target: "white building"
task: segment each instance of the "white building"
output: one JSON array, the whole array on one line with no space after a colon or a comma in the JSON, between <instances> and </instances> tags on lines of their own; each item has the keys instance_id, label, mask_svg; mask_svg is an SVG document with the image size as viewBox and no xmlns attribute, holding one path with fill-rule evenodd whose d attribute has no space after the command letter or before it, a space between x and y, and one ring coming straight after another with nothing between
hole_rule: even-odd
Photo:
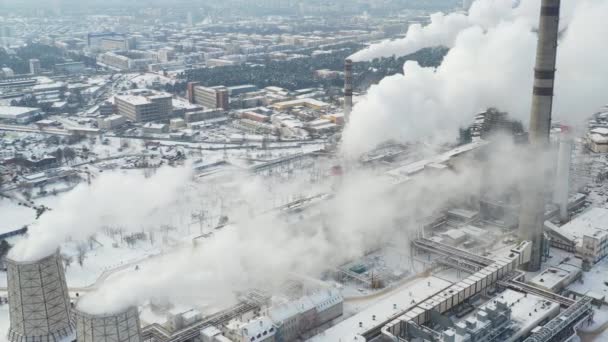
<instances>
[{"instance_id":1,"label":"white building","mask_svg":"<svg viewBox=\"0 0 608 342\"><path fill-rule=\"evenodd\" d=\"M608 254L608 209L602 208L591 208L591 209L574 218L568 223L561 226L552 226L552 229L564 237L575 243L576 253L579 256L593 264L598 262Z\"/></svg>"},{"instance_id":2,"label":"white building","mask_svg":"<svg viewBox=\"0 0 608 342\"><path fill-rule=\"evenodd\" d=\"M110 130L121 126L126 123L127 119L123 116L114 114L107 117L99 118L98 121L98 128L101 129Z\"/></svg>"},{"instance_id":3,"label":"white building","mask_svg":"<svg viewBox=\"0 0 608 342\"><path fill-rule=\"evenodd\" d=\"M26 124L32 121L41 113L40 109L36 108L27 107L7 106L0 106L0 120L6 120L14 122L20 124Z\"/></svg>"},{"instance_id":4,"label":"white building","mask_svg":"<svg viewBox=\"0 0 608 342\"><path fill-rule=\"evenodd\" d=\"M596 153L608 153L608 128L602 127L592 129L587 136L587 144L592 151Z\"/></svg>"},{"instance_id":5,"label":"white building","mask_svg":"<svg viewBox=\"0 0 608 342\"><path fill-rule=\"evenodd\" d=\"M278 328L282 339L286 341L292 341L297 339L301 334L306 333L342 315L343 311L343 298L337 290L328 290L319 292L303 297L296 301L275 306L270 310L269 315L272 320Z\"/></svg>"},{"instance_id":6,"label":"white building","mask_svg":"<svg viewBox=\"0 0 608 342\"><path fill-rule=\"evenodd\" d=\"M267 317L260 317L247 322L243 322L236 320L229 322L226 327L225 335L233 342L276 342L276 329L272 321Z\"/></svg>"}]
</instances>

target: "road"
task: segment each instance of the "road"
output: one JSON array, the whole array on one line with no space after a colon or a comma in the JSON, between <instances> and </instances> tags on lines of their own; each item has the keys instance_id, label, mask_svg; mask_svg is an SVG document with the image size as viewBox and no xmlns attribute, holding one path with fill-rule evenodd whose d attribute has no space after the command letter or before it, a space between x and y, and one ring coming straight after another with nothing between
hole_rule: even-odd
<instances>
[{"instance_id":1,"label":"road","mask_svg":"<svg viewBox=\"0 0 608 342\"><path fill-rule=\"evenodd\" d=\"M53 128L47 128L41 129L37 127L28 126L0 124L0 131L12 131L21 132L34 133L54 135L69 136L72 134L68 131L63 129Z\"/></svg>"}]
</instances>

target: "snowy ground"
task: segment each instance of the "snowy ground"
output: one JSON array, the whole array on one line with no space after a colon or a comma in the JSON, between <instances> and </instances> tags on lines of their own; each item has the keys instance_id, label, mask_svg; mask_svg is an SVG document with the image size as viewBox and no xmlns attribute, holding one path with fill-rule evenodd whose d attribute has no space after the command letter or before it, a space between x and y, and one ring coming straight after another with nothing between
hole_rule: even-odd
<instances>
[{"instance_id":1,"label":"snowy ground","mask_svg":"<svg viewBox=\"0 0 608 342\"><path fill-rule=\"evenodd\" d=\"M9 308L7 304L4 304L0 305L0 341L3 342L7 341L7 337L6 336L8 332L10 326L9 313Z\"/></svg>"},{"instance_id":2,"label":"snowy ground","mask_svg":"<svg viewBox=\"0 0 608 342\"><path fill-rule=\"evenodd\" d=\"M35 220L36 214L35 210L25 206L19 205L16 200L0 197L0 233L6 233L23 227L30 224Z\"/></svg>"}]
</instances>

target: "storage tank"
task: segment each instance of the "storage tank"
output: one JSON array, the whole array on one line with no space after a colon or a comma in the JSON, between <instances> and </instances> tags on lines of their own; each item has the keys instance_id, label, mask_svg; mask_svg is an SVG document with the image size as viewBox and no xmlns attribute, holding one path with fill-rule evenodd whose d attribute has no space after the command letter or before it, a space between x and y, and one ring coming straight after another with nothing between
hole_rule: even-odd
<instances>
[{"instance_id":1,"label":"storage tank","mask_svg":"<svg viewBox=\"0 0 608 342\"><path fill-rule=\"evenodd\" d=\"M58 250L56 253L36 261L18 261L6 258L7 271L10 326L8 336L10 342L45 342L58 341L73 334L73 326L70 316L71 305L70 303L63 265Z\"/></svg>"},{"instance_id":2,"label":"storage tank","mask_svg":"<svg viewBox=\"0 0 608 342\"><path fill-rule=\"evenodd\" d=\"M112 314L102 314L98 315L90 314L77 309L75 310L76 326L76 342L141 342L141 331L138 311L136 307L130 307L123 312Z\"/></svg>"}]
</instances>

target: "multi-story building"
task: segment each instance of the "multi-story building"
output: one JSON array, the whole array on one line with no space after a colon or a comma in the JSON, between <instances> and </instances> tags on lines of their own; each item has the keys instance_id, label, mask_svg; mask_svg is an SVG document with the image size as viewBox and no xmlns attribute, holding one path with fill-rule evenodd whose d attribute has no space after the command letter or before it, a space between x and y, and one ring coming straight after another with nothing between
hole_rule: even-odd
<instances>
[{"instance_id":1,"label":"multi-story building","mask_svg":"<svg viewBox=\"0 0 608 342\"><path fill-rule=\"evenodd\" d=\"M34 75L36 75L40 74L41 69L41 65L40 60L36 59L30 59L29 62L30 73Z\"/></svg>"},{"instance_id":2,"label":"multi-story building","mask_svg":"<svg viewBox=\"0 0 608 342\"><path fill-rule=\"evenodd\" d=\"M135 90L126 95L119 95L115 97L115 103L119 114L134 122L143 122L164 120L168 120L172 112L172 95L170 94L147 90Z\"/></svg>"},{"instance_id":3,"label":"multi-story building","mask_svg":"<svg viewBox=\"0 0 608 342\"><path fill-rule=\"evenodd\" d=\"M74 74L81 73L85 71L85 64L82 62L69 62L65 63L55 64L55 72L59 73Z\"/></svg>"},{"instance_id":4,"label":"multi-story building","mask_svg":"<svg viewBox=\"0 0 608 342\"><path fill-rule=\"evenodd\" d=\"M129 52L110 52L104 53L98 56L97 61L98 64L105 67L116 70L143 70L147 69L148 65L155 63L158 61L156 54L151 52L143 51L133 51Z\"/></svg>"},{"instance_id":5,"label":"multi-story building","mask_svg":"<svg viewBox=\"0 0 608 342\"><path fill-rule=\"evenodd\" d=\"M229 89L223 86L208 87L198 86L193 86L192 88L193 92L192 97L194 103L199 104L207 108L214 109L218 109L229 110Z\"/></svg>"}]
</instances>

